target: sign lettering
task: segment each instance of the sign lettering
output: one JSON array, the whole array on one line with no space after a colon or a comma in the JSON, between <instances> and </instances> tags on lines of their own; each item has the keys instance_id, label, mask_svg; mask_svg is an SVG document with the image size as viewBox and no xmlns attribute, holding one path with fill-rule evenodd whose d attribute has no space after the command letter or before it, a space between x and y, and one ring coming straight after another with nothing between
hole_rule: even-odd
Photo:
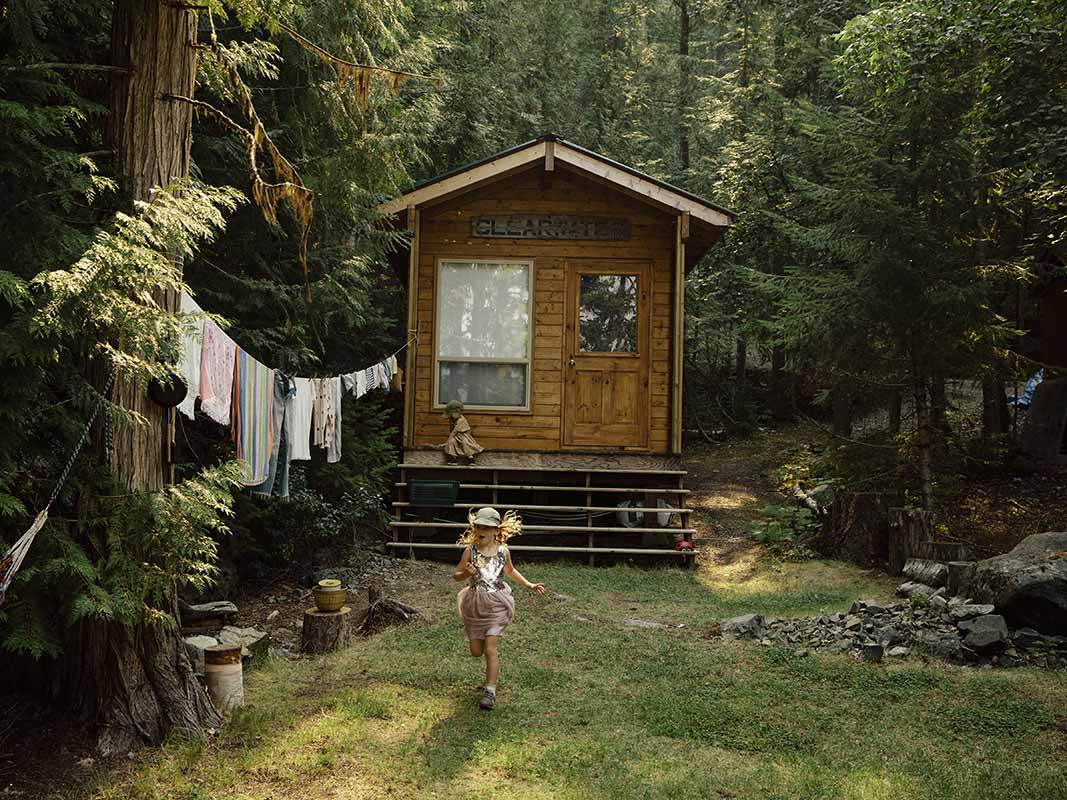
<instances>
[{"instance_id":1,"label":"sign lettering","mask_svg":"<svg viewBox=\"0 0 1067 800\"><path fill-rule=\"evenodd\" d=\"M474 217L471 224L471 235L475 237L491 238L556 239L629 241L629 228L627 219L618 218L547 214L511 214L507 215L486 215Z\"/></svg>"}]
</instances>

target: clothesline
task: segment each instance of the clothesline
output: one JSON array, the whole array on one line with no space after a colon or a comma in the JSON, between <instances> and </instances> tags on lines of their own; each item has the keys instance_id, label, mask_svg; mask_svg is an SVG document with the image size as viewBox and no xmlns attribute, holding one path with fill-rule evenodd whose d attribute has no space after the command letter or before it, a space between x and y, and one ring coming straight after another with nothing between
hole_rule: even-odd
<instances>
[{"instance_id":1,"label":"clothesline","mask_svg":"<svg viewBox=\"0 0 1067 800\"><path fill-rule=\"evenodd\" d=\"M359 398L373 389L389 389L402 383L402 371L396 356L418 338L414 334L390 355L363 369L324 377L301 377L267 367L242 349L186 292L181 293L180 312L201 322L186 326L179 370L188 390L177 410L193 420L198 397L201 411L219 424L229 425L244 471L243 482L257 494L288 496L288 465L291 460L310 460L310 441L325 450L328 463L340 460L342 398L347 393Z\"/></svg>"}]
</instances>

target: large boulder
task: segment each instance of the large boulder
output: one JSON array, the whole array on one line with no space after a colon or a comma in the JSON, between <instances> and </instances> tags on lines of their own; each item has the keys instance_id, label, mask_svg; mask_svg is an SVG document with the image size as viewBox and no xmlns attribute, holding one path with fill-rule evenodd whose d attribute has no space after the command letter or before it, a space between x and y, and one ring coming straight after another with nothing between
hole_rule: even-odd
<instances>
[{"instance_id":1,"label":"large boulder","mask_svg":"<svg viewBox=\"0 0 1067 800\"><path fill-rule=\"evenodd\" d=\"M749 614L730 619L721 623L721 631L724 637L731 638L741 638L758 636L762 629L763 625L763 618L758 614Z\"/></svg>"},{"instance_id":2,"label":"large boulder","mask_svg":"<svg viewBox=\"0 0 1067 800\"><path fill-rule=\"evenodd\" d=\"M1067 532L1049 532L1029 536L1008 553L978 562L969 589L970 596L979 603L993 604L1012 628L1030 627L1047 634L1067 635Z\"/></svg>"},{"instance_id":3,"label":"large boulder","mask_svg":"<svg viewBox=\"0 0 1067 800\"><path fill-rule=\"evenodd\" d=\"M979 652L984 652L1004 647L1010 642L1010 635L1003 616L994 614L988 614L958 623L959 629L965 632L964 644Z\"/></svg>"}]
</instances>

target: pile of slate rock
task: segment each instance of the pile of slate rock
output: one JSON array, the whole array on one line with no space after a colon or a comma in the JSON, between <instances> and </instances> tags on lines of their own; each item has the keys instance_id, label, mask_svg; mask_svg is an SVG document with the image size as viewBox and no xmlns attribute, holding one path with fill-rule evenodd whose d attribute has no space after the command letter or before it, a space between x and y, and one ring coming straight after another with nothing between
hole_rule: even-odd
<instances>
[{"instance_id":1,"label":"pile of slate rock","mask_svg":"<svg viewBox=\"0 0 1067 800\"><path fill-rule=\"evenodd\" d=\"M236 626L237 607L229 601L219 601L195 605L181 604L180 612L184 642L195 673L202 675L204 671L204 652L206 648L219 645L240 646L242 650L242 660L246 669L251 661L260 662L267 657L271 639L268 633L254 628L243 628Z\"/></svg>"},{"instance_id":2,"label":"pile of slate rock","mask_svg":"<svg viewBox=\"0 0 1067 800\"><path fill-rule=\"evenodd\" d=\"M887 603L868 600L855 601L848 612L801 619L765 619L754 613L722 622L717 633L723 638L745 638L802 652L851 653L862 660L875 661L912 655L942 659L954 663L997 667L1030 666L1052 669L1067 669L1067 554L1067 533L1031 535L1008 554L983 561L948 565L914 559L905 566L905 575L911 578L896 589L903 600Z\"/></svg>"},{"instance_id":3,"label":"pile of slate rock","mask_svg":"<svg viewBox=\"0 0 1067 800\"><path fill-rule=\"evenodd\" d=\"M961 597L946 598L941 594L933 594L927 602L909 600L885 604L870 600L854 602L849 612L801 619L763 619L760 615L752 614L725 621L721 624L721 637L726 638L752 638L765 645L778 645L800 652L851 653L862 660L881 661L883 657L896 658L911 655L933 657L956 663L999 666L1033 666L1058 669L1067 668L1067 637L1046 636L1031 628L1009 631L1003 616L993 613L993 605L974 604Z\"/></svg>"}]
</instances>

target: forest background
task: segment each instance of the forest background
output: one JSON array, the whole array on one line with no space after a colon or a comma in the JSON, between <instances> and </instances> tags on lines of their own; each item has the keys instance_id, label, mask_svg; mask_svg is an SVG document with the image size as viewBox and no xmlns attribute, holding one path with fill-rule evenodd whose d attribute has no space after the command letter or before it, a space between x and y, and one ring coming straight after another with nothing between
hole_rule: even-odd
<instances>
[{"instance_id":1,"label":"forest background","mask_svg":"<svg viewBox=\"0 0 1067 800\"><path fill-rule=\"evenodd\" d=\"M907 0L903 2L727 0L339 0L212 3L195 14L200 57L195 97L241 121L253 110L283 161L261 158L258 168L268 182L295 179L315 193L304 261L301 209L259 200L245 141L215 113L201 108L193 125L190 178L181 192L135 208L113 165L108 126L112 26L126 0L11 0L0 10L0 238L0 349L5 385L0 411L0 543L8 547L43 506L97 399L105 361L147 380L173 345L175 331L151 296L154 289L190 287L204 309L228 319L232 336L261 362L303 374L331 374L371 364L403 344L405 298L384 254L397 240L376 227L373 206L410 184L550 131L740 212L739 223L691 276L687 287L687 429L747 428L771 414L824 413L844 440L859 412L883 408L888 420L856 462L839 465L844 478L882 474L924 508L938 507L938 476L968 459L986 463L1004 456L1009 421L1004 386L1040 366L1026 333L1032 288L1064 268L1067 200L1067 6L1056 0ZM269 575L305 549L350 534L380 507L397 453L398 395L378 395L345 404L343 460L295 468L291 504L259 505L233 490L228 435L209 421L178 423L179 488L148 497L117 484L99 457L81 459L0 612L1 647L29 664L43 659L46 691L70 694L71 633L90 624L143 624L166 615L175 585L194 592L215 578L220 545L247 575ZM362 86L339 80L335 66L285 33L289 26L337 58L414 74L402 82L375 74ZM945 388L953 380L982 386L982 427L971 432L953 425Z\"/></svg>"}]
</instances>

